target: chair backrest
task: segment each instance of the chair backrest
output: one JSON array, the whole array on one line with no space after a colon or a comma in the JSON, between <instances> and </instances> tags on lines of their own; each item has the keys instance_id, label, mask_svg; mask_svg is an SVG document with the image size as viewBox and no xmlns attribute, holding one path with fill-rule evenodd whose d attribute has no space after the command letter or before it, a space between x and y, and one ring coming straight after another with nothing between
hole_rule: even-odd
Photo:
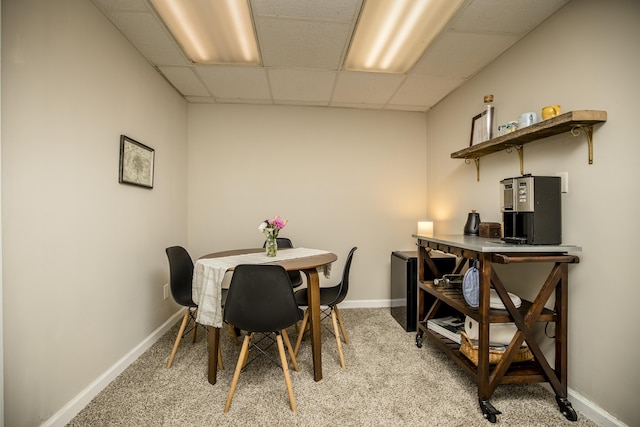
<instances>
[{"instance_id":1,"label":"chair backrest","mask_svg":"<svg viewBox=\"0 0 640 427\"><path fill-rule=\"evenodd\" d=\"M350 251L347 257L344 268L341 281L339 286L341 286L339 294L335 301L333 305L338 304L344 300L348 292L349 284L349 279L351 263L353 258L354 253L357 249L357 247L353 247Z\"/></svg>"},{"instance_id":2,"label":"chair backrest","mask_svg":"<svg viewBox=\"0 0 640 427\"><path fill-rule=\"evenodd\" d=\"M292 248L294 247L291 240L288 238L281 237L277 237L276 240L277 248L280 249ZM267 247L266 246L266 240L263 245L263 248Z\"/></svg>"},{"instance_id":3,"label":"chair backrest","mask_svg":"<svg viewBox=\"0 0 640 427\"><path fill-rule=\"evenodd\" d=\"M235 327L250 332L272 332L287 328L297 322L301 317L286 270L280 265L264 265L244 264L235 267L230 283L224 310L224 320Z\"/></svg>"},{"instance_id":4,"label":"chair backrest","mask_svg":"<svg viewBox=\"0 0 640 427\"><path fill-rule=\"evenodd\" d=\"M185 306L194 307L198 306L192 301L192 282L194 266L191 258L186 249L180 246L173 246L165 249L169 261L170 275L170 287L172 295L176 303Z\"/></svg>"},{"instance_id":5,"label":"chair backrest","mask_svg":"<svg viewBox=\"0 0 640 427\"><path fill-rule=\"evenodd\" d=\"M292 284L292 287L297 287L303 284L302 279L302 274L298 271L289 271L288 274ZM294 248L292 242L289 238L281 237L277 237L276 242L278 249ZM263 247L266 247L266 240L263 245Z\"/></svg>"}]
</instances>

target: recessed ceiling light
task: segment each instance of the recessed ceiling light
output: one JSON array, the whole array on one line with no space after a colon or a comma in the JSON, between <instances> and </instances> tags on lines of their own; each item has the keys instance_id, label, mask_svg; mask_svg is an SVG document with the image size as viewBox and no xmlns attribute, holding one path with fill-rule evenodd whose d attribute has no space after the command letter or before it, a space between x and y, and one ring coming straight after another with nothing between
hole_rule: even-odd
<instances>
[{"instance_id":1,"label":"recessed ceiling light","mask_svg":"<svg viewBox=\"0 0 640 427\"><path fill-rule=\"evenodd\" d=\"M344 65L344 70L392 73L406 73L418 60L429 45L451 19L465 0L364 0L360 16Z\"/></svg>"},{"instance_id":2,"label":"recessed ceiling light","mask_svg":"<svg viewBox=\"0 0 640 427\"><path fill-rule=\"evenodd\" d=\"M165 24L190 60L195 63L208 64L228 64L261 65L261 61L248 0L149 0Z\"/></svg>"}]
</instances>

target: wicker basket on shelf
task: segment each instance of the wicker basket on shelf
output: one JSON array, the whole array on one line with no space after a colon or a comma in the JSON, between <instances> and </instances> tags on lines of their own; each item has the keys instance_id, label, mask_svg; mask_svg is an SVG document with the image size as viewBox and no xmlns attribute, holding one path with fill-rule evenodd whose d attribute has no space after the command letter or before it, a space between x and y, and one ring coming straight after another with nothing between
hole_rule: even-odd
<instances>
[{"instance_id":1,"label":"wicker basket on shelf","mask_svg":"<svg viewBox=\"0 0 640 427\"><path fill-rule=\"evenodd\" d=\"M461 335L461 342L460 351L476 366L478 366L478 346L473 344L466 333L462 330ZM517 353L514 359L514 362L521 362L533 360L533 356L529 348L530 347L522 347ZM489 348L489 364L497 364L504 354L506 350L498 350Z\"/></svg>"}]
</instances>

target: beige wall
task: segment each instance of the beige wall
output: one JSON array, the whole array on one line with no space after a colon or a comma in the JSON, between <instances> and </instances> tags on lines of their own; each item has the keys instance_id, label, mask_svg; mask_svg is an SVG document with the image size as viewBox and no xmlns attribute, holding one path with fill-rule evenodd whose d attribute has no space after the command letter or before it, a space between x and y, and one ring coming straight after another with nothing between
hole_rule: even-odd
<instances>
[{"instance_id":1,"label":"beige wall","mask_svg":"<svg viewBox=\"0 0 640 427\"><path fill-rule=\"evenodd\" d=\"M147 337L176 311L174 302L162 298L162 285L168 281L165 247L174 243L186 244L186 104L95 8L91 2L78 0L4 0L2 6L2 199L5 422L6 426L39 426ZM121 132L156 149L155 189L150 190L118 184L119 138Z\"/></svg>"},{"instance_id":2,"label":"beige wall","mask_svg":"<svg viewBox=\"0 0 640 427\"><path fill-rule=\"evenodd\" d=\"M389 304L389 254L394 250L411 250L415 245L411 237L426 210L425 117L422 113L389 112L305 107L215 105L189 105L189 245L195 256L218 250L262 246L265 237L256 229L260 222L276 213L290 220L281 235L291 237L295 246L321 248L333 251L339 256L330 282L335 282L339 276L346 256L351 247L358 246L351 272L351 285L348 301L358 301L360 305Z\"/></svg>"},{"instance_id":3,"label":"beige wall","mask_svg":"<svg viewBox=\"0 0 640 427\"><path fill-rule=\"evenodd\" d=\"M3 332L4 328L3 317L3 296L2 265L2 245L0 244L0 385L4 385L4 341ZM0 427L4 427L4 387L0 386L0 415ZM0 189L2 184L1 149L0 152ZM2 146L2 136L0 131L0 149ZM2 232L0 226L0 243L2 242ZM1 112L1 104L0 107L0 124L2 123ZM1 217L1 196L0 198L0 219ZM1 92L1 80L0 82L0 94ZM1 12L0 10L0 21L1 23ZM0 22L0 29L3 27ZM0 75L1 73L1 64L0 66ZM2 2L1 0L0 0L0 7Z\"/></svg>"},{"instance_id":4,"label":"beige wall","mask_svg":"<svg viewBox=\"0 0 640 427\"><path fill-rule=\"evenodd\" d=\"M564 242L582 245L581 263L570 268L569 387L629 425L640 425L640 372L637 368L634 329L640 319L637 308L640 294L635 278L637 240L640 235L637 218L640 207L640 180L637 173L640 167L640 146L637 135L637 101L640 94L640 49L640 3L633 1L574 0L474 78L428 113L428 216L434 219L439 231L457 233L462 231L468 210L477 209L483 221L500 221L498 180L520 174L517 153L496 153L481 159L481 180L476 183L474 166L459 160L446 160L451 153L468 145L470 118L481 109L483 94L493 93L499 124L516 118L523 111L540 111L541 106L558 103L566 111L581 109L599 109L608 111L608 122L595 128L594 164L587 164L587 144L585 138L564 134L524 146L525 172L540 175L569 172L569 192L562 196ZM522 294L531 294L529 274L518 275L509 268L502 273L515 280L514 287Z\"/></svg>"},{"instance_id":5,"label":"beige wall","mask_svg":"<svg viewBox=\"0 0 640 427\"><path fill-rule=\"evenodd\" d=\"M498 221L498 180L519 174L516 154L497 153L482 159L481 182L475 182L475 169L448 155L467 144L470 118L479 111L484 93L494 93L499 121L511 120L524 111L559 102L566 109L605 109L610 120L595 130L595 163L587 166L585 139L559 136L525 147L525 171L540 174L569 171L570 192L563 196L565 241L582 245L581 263L570 270L570 388L630 425L640 424L634 405L640 398L632 332L608 328L601 310L624 326L637 324L638 287L633 284L633 240L637 235L639 155L633 117L638 90L639 50L638 7L634 1L575 0L427 115L408 113L315 108L186 105L90 3L83 0L21 0L2 1L2 222L5 424L12 426L35 426L50 418L173 315L177 306L160 296L168 275L164 247L175 243L187 245L194 256L217 250L262 244L256 222L276 213L291 219L285 231L298 245L323 247L339 253L338 272L350 246L360 246L353 265L353 289L348 303L376 305L388 298L388 261L391 250L412 248L416 220L435 219L437 231L460 233L469 210L478 209L484 221ZM150 191L117 184L118 136L122 133L156 148L156 188ZM527 281L516 289L527 294Z\"/></svg>"}]
</instances>

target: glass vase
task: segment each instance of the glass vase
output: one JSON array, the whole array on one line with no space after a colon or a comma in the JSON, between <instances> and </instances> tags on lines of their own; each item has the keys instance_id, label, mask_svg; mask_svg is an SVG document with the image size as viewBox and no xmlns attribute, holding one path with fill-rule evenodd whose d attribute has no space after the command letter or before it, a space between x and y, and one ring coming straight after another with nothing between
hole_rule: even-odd
<instances>
[{"instance_id":1,"label":"glass vase","mask_svg":"<svg viewBox=\"0 0 640 427\"><path fill-rule=\"evenodd\" d=\"M275 257L277 254L277 234L276 234L272 232L267 232L266 235L266 239L265 246L266 256L271 257Z\"/></svg>"}]
</instances>

